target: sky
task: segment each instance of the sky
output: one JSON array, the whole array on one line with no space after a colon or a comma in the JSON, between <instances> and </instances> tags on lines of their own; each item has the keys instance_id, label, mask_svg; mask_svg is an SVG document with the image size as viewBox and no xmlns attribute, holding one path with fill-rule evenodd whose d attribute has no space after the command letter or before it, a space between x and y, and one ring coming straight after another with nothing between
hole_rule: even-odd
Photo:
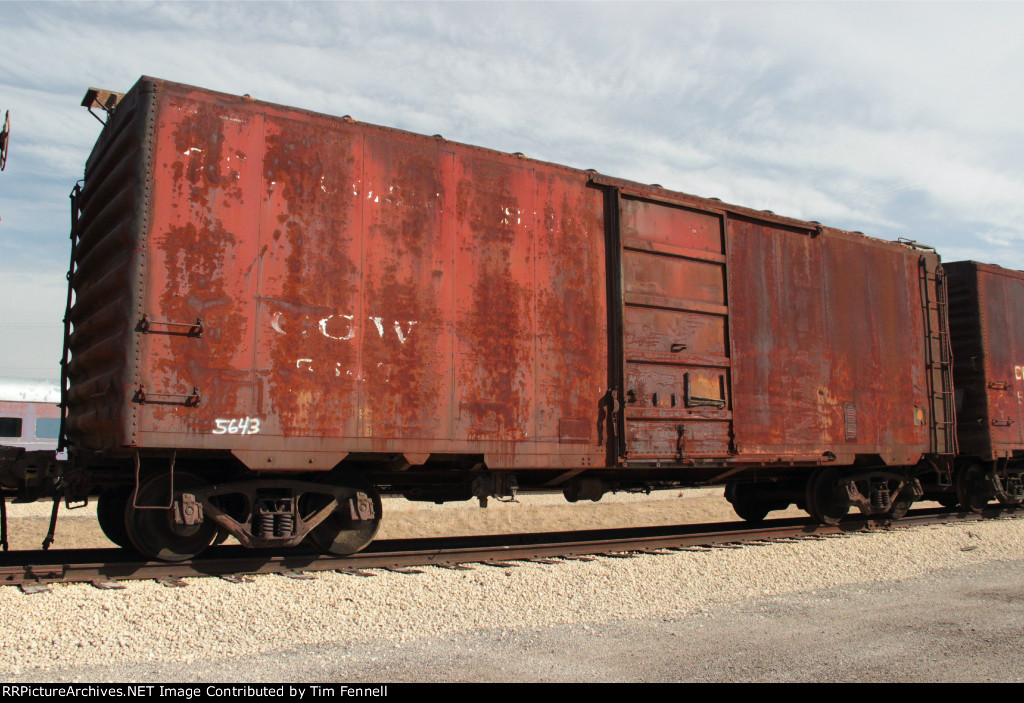
<instances>
[{"instance_id":1,"label":"sky","mask_svg":"<svg viewBox=\"0 0 1024 703\"><path fill-rule=\"evenodd\" d=\"M79 104L89 86L125 92L142 74L408 130L604 173L890 239L905 237L935 246L946 261L973 259L1024 270L1024 3L868 2L457 3L343 2L4 2L0 4L0 111L11 112L9 159L0 187L0 376L57 379L69 253L70 194L101 127Z\"/></svg>"}]
</instances>

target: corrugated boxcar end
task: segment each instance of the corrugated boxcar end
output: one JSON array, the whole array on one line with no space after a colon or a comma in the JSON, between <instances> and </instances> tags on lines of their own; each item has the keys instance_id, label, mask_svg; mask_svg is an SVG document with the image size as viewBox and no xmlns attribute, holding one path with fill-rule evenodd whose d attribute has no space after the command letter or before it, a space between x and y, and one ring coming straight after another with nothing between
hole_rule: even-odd
<instances>
[{"instance_id":1,"label":"corrugated boxcar end","mask_svg":"<svg viewBox=\"0 0 1024 703\"><path fill-rule=\"evenodd\" d=\"M130 401L138 388L138 341L132 329L141 319L145 275L144 238L148 228L148 204L151 187L151 142L153 133L154 85L142 79L124 97L105 126L87 163L84 185L75 205L79 210L76 231L72 233L74 266L69 279L75 298L71 313L73 327L68 342L67 435L74 446L93 450L135 444L138 429L135 409Z\"/></svg>"}]
</instances>

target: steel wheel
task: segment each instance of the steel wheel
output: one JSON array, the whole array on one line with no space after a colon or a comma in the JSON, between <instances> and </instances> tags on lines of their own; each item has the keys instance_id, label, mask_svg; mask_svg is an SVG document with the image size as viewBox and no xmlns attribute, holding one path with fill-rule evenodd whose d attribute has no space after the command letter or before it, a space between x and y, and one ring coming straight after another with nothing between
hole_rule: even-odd
<instances>
[{"instance_id":1,"label":"steel wheel","mask_svg":"<svg viewBox=\"0 0 1024 703\"><path fill-rule=\"evenodd\" d=\"M994 491L986 471L982 465L975 463L961 469L957 476L957 493L959 502L962 507L973 512L981 512L994 496Z\"/></svg>"},{"instance_id":2,"label":"steel wheel","mask_svg":"<svg viewBox=\"0 0 1024 703\"><path fill-rule=\"evenodd\" d=\"M891 507L886 516L889 520L898 520L904 517L911 507L914 501L913 499L907 499L902 497L904 490L900 492L893 501Z\"/></svg>"},{"instance_id":3,"label":"steel wheel","mask_svg":"<svg viewBox=\"0 0 1024 703\"><path fill-rule=\"evenodd\" d=\"M748 522L757 523L763 521L772 508L771 504L763 500L759 500L754 485L733 483L726 485L725 496L732 505L735 512L742 519Z\"/></svg>"},{"instance_id":4,"label":"steel wheel","mask_svg":"<svg viewBox=\"0 0 1024 703\"><path fill-rule=\"evenodd\" d=\"M338 556L346 556L358 552L372 541L378 530L381 518L382 505L379 493L375 489L368 487L352 489L351 497L361 500L370 500L374 517L368 520L353 520L351 512L352 508L349 500L340 501L334 512L310 532L308 539L321 552Z\"/></svg>"},{"instance_id":5,"label":"steel wheel","mask_svg":"<svg viewBox=\"0 0 1024 703\"><path fill-rule=\"evenodd\" d=\"M171 480L169 474L165 473L153 477L142 484L129 500L125 513L125 527L130 542L141 554L152 559L175 562L183 561L193 558L209 546L218 531L213 520L205 520L197 525L179 525L175 523L173 509L150 509L133 507L133 501L139 505L167 505L171 502L169 492ZM203 481L191 474L175 472L173 477L175 495L179 496L184 491L204 485Z\"/></svg>"},{"instance_id":6,"label":"steel wheel","mask_svg":"<svg viewBox=\"0 0 1024 703\"><path fill-rule=\"evenodd\" d=\"M1020 506L1024 501L1024 495L1009 492L1014 489L1014 482L1013 477L1006 479L998 479L1003 490L997 497L1000 504L1008 506ZM1016 488L1019 490L1019 483Z\"/></svg>"},{"instance_id":7,"label":"steel wheel","mask_svg":"<svg viewBox=\"0 0 1024 703\"><path fill-rule=\"evenodd\" d=\"M98 497L96 503L97 519L102 532L108 539L116 545L123 548L131 548L131 543L129 539L125 524L125 518L126 510L132 489L126 486L120 486L103 491Z\"/></svg>"},{"instance_id":8,"label":"steel wheel","mask_svg":"<svg viewBox=\"0 0 1024 703\"><path fill-rule=\"evenodd\" d=\"M849 512L850 502L845 490L838 486L837 482L841 475L838 469L830 467L819 467L812 473L807 485L807 511L816 520L824 524L835 525Z\"/></svg>"}]
</instances>

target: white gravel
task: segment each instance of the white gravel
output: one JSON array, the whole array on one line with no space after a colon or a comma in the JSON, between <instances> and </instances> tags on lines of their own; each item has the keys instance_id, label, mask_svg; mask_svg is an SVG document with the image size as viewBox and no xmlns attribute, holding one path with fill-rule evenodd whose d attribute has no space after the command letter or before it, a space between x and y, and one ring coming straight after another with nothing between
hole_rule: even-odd
<instances>
[{"instance_id":1,"label":"white gravel","mask_svg":"<svg viewBox=\"0 0 1024 703\"><path fill-rule=\"evenodd\" d=\"M372 578L321 572L313 580L295 580L280 576L260 576L243 585L216 579L189 579L187 588L168 588L152 582L130 582L123 591L101 591L89 585L55 585L49 593L28 595L13 587L0 588L0 631L6 633L0 655L0 678L6 681L27 681L61 668L97 666L96 680L110 664L129 662L243 661L253 655L309 644L386 640L396 644L508 626L542 628L563 625L589 626L630 618L687 616L729 602L756 596L792 594L848 584L894 582L949 568L969 568L984 572L987 563L1020 561L1024 520L1004 519L976 523L890 531L742 548L547 565L527 563L512 569L477 566L466 572L429 567L413 576L377 570Z\"/></svg>"}]
</instances>

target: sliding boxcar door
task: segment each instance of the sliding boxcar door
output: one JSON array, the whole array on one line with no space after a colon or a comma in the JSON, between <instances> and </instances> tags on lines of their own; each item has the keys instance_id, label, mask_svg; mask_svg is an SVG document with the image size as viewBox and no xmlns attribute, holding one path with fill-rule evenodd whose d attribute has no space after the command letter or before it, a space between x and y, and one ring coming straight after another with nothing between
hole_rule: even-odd
<instances>
[{"instance_id":1,"label":"sliding boxcar door","mask_svg":"<svg viewBox=\"0 0 1024 703\"><path fill-rule=\"evenodd\" d=\"M691 459L729 456L731 433L730 370L723 216L717 214L622 194L619 198L623 316L622 320L624 445L619 446L625 463L686 463Z\"/></svg>"}]
</instances>

